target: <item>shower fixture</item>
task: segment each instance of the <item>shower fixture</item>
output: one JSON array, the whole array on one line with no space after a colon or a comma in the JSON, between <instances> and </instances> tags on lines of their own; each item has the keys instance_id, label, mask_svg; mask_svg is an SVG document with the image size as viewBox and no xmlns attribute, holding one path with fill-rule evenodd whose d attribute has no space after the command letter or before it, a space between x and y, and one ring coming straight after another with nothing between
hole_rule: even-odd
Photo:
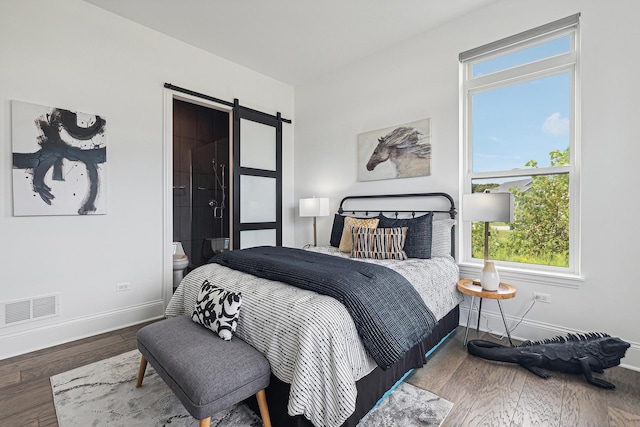
<instances>
[{"instance_id":1,"label":"shower fixture","mask_svg":"<svg viewBox=\"0 0 640 427\"><path fill-rule=\"evenodd\" d=\"M226 164L220 164L221 174L221 179L218 174L218 169L216 165L216 161L215 157L212 161L212 165L217 186L219 186L221 190L222 194L222 199L219 206L215 200L210 200L209 204L213 209L213 217L217 219L222 219L224 214L226 196L225 189L226 191L225 180L225 172Z\"/></svg>"}]
</instances>

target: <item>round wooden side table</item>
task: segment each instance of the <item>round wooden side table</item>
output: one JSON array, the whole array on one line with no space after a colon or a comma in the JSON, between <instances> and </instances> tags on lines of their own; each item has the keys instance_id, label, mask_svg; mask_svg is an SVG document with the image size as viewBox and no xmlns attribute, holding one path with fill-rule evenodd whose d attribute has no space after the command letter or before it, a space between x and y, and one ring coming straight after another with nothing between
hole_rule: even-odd
<instances>
[{"instance_id":1,"label":"round wooden side table","mask_svg":"<svg viewBox=\"0 0 640 427\"><path fill-rule=\"evenodd\" d=\"M463 345L466 346L472 309L475 296L480 298L478 311L477 332L479 331L480 318L483 298L493 299L497 301L505 328L510 345L513 346L510 334L501 305L500 301L504 299L510 299L515 297L516 293L516 289L514 286L501 282L497 291L486 291L479 285L474 283L474 279L463 279L458 281L457 288L460 292L471 296L471 303L469 309L467 324Z\"/></svg>"}]
</instances>

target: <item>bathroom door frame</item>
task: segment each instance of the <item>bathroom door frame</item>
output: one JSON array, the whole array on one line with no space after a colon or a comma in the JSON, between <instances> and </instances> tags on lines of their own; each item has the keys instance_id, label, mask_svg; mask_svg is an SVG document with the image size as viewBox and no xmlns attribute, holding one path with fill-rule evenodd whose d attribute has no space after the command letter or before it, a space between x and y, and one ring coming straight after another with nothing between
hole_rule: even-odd
<instances>
[{"instance_id":1,"label":"bathroom door frame","mask_svg":"<svg viewBox=\"0 0 640 427\"><path fill-rule=\"evenodd\" d=\"M173 90L165 87L164 92L164 120L163 143L163 245L162 257L163 273L162 272L164 308L167 306L173 294L173 267L171 250L173 239L173 101L178 100L228 113L229 119L229 151L230 155L229 174L233 177L233 107ZM228 204L229 218L233 218L233 201ZM229 186L229 193L233 198L233 183L230 179ZM233 221L229 221L230 238L233 235Z\"/></svg>"}]
</instances>

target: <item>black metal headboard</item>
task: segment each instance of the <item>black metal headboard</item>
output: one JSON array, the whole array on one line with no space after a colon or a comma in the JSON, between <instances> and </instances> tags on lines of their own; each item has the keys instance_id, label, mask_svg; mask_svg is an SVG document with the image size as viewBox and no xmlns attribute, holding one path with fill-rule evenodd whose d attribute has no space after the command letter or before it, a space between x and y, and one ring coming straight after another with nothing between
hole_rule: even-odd
<instances>
[{"instance_id":1,"label":"black metal headboard","mask_svg":"<svg viewBox=\"0 0 640 427\"><path fill-rule=\"evenodd\" d=\"M449 194L440 192L434 193L417 193L403 194L371 195L347 196L341 200L338 210L338 214L349 213L356 215L362 212L366 217L371 213L379 214L388 213L393 213L397 218L400 213L409 214L414 217L417 212L430 212L447 214L454 220L457 214L453 198ZM405 210L387 209L372 208L360 209L344 209L345 202L351 200L374 199L392 199L395 198L445 198L449 208L446 210L431 209L420 206L416 209ZM455 225L451 230L451 256L455 258Z\"/></svg>"}]
</instances>

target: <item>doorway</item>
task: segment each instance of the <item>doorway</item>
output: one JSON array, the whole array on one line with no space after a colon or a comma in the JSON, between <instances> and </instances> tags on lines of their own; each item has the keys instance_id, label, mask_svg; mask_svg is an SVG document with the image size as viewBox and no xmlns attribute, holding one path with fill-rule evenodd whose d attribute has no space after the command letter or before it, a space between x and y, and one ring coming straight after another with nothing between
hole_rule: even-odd
<instances>
[{"instance_id":1,"label":"doorway","mask_svg":"<svg viewBox=\"0 0 640 427\"><path fill-rule=\"evenodd\" d=\"M240 105L237 98L233 103L165 83L163 156L164 160L163 194L163 298L166 305L173 294L172 247L171 241L185 241L183 248L190 260L188 271L208 261L212 240L229 238L228 249L238 249L261 245L282 245L282 123L292 123L289 119L282 118L281 114L271 115ZM226 243L214 242L216 250L226 249ZM186 109L187 114L174 113L174 109ZM227 160L223 179L223 159ZM215 126L209 128L212 119Z\"/></svg>"},{"instance_id":2,"label":"doorway","mask_svg":"<svg viewBox=\"0 0 640 427\"><path fill-rule=\"evenodd\" d=\"M229 145L230 135L230 113L206 106L174 98L172 107L173 111L173 241L181 243L185 253L189 259L188 271L204 264L218 251L229 247L231 199L230 195L231 161Z\"/></svg>"}]
</instances>

